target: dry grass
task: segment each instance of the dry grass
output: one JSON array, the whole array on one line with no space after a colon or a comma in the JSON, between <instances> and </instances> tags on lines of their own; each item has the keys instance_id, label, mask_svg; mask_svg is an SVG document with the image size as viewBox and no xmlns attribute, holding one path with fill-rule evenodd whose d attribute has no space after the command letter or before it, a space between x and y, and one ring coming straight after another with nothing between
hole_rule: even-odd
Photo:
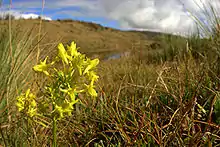
<instances>
[{"instance_id":1,"label":"dry grass","mask_svg":"<svg viewBox=\"0 0 220 147\"><path fill-rule=\"evenodd\" d=\"M152 38L158 34L156 32L155 34L148 32L150 33L143 32L121 31L105 27L92 23L83 22L79 21L67 21L64 20L60 21L43 21L41 27L42 27L41 31L44 33L40 34L44 37L40 44L42 45L49 44L55 44L59 42L63 42L64 44L69 43L73 40L81 47L81 51L86 53L90 55L98 54L99 55L107 54L113 52L121 52L128 51L135 48L138 50L145 47L153 42ZM33 33L38 33L39 24L39 20L12 20L12 27L17 28L21 33L28 29L33 28ZM1 27L8 27L8 21L1 21Z\"/></svg>"},{"instance_id":2,"label":"dry grass","mask_svg":"<svg viewBox=\"0 0 220 147\"><path fill-rule=\"evenodd\" d=\"M55 49L58 42L68 43L74 40L81 49L79 50L91 56L96 55L103 57L114 52L120 52L131 51L130 56L114 60L102 61L98 68L98 73L100 77L97 90L99 95L97 99L92 99L85 97L79 97L83 103L76 105L76 109L71 117L63 120L58 127L58 144L61 146L172 146L210 146L218 145L220 141L220 134L219 119L220 115L219 90L220 85L219 78L218 55L215 51L219 48L218 42L211 40L203 40L199 38L185 38L165 34L155 39L152 34L132 31L128 32L106 28L95 24L69 20L61 21L43 21L42 25L43 39L39 42L30 35L25 36L30 39L22 40L30 45L21 44L20 36L24 35L24 29L33 28L32 33L37 34L39 27L39 20L18 20L12 22L12 27L18 31L13 44L14 49L25 51L22 55L26 55L28 51L36 52L36 45L40 44L41 52L41 58L52 55L57 51ZM9 122L6 115L1 117L0 139L0 143L6 146L50 146L51 140L51 133L50 128L44 128L39 125L31 127L26 125L26 120L21 118L16 111L13 111L13 122ZM15 81L17 76L27 74L31 67L32 62L23 62L19 57L19 63L23 65L13 76ZM7 87L22 90L23 85L15 85L16 82L12 82L8 85L7 80L2 82ZM4 44L0 46L6 53L8 49L7 43L9 38L5 37ZM10 69L11 63L10 56L6 56L7 61L2 58L3 62L10 61L7 65L6 70ZM7 21L1 21L1 28L7 28ZM12 91L13 96L9 98L14 102L17 92ZM10 113L12 109L4 108L4 114ZM23 59L32 59L36 56L33 54L28 58ZM3 72L2 76L8 75L8 72ZM186 44L187 39L189 43L188 47ZM0 64L2 68L6 64ZM211 49L207 50L208 45ZM34 78L30 80L37 81ZM1 97L2 103L4 98ZM45 79L37 79L42 81ZM10 106L14 106L12 102Z\"/></svg>"}]
</instances>

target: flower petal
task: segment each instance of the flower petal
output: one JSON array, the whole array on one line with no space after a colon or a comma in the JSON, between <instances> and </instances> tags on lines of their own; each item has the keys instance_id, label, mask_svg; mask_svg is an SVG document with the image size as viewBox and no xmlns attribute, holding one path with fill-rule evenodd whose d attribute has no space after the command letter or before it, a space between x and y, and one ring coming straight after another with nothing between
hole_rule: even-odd
<instances>
[{"instance_id":1,"label":"flower petal","mask_svg":"<svg viewBox=\"0 0 220 147\"><path fill-rule=\"evenodd\" d=\"M71 57L80 55L81 54L77 51L76 44L77 43L73 42L72 41L71 46L67 46L68 50L68 52L71 56Z\"/></svg>"},{"instance_id":2,"label":"flower petal","mask_svg":"<svg viewBox=\"0 0 220 147\"><path fill-rule=\"evenodd\" d=\"M68 61L67 56L68 56L66 51L62 43L61 42L58 46L58 55L62 60L63 61L67 64L68 64Z\"/></svg>"},{"instance_id":3,"label":"flower petal","mask_svg":"<svg viewBox=\"0 0 220 147\"><path fill-rule=\"evenodd\" d=\"M89 64L84 71L83 74L85 74L91 69L95 67L99 64L99 59L95 59L88 62L91 62Z\"/></svg>"},{"instance_id":4,"label":"flower petal","mask_svg":"<svg viewBox=\"0 0 220 147\"><path fill-rule=\"evenodd\" d=\"M40 64L34 66L33 69L34 71L38 72L42 72L46 74L46 75L50 75L49 74L47 71L47 70L49 66L49 64L46 64L46 63L48 56L47 56L42 63L41 61Z\"/></svg>"}]
</instances>

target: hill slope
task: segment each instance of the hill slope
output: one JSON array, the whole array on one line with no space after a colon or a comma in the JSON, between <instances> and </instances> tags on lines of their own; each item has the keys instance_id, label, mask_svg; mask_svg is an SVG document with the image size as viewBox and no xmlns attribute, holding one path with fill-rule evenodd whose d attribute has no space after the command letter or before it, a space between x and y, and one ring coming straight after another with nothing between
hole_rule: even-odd
<instances>
[{"instance_id":1,"label":"hill slope","mask_svg":"<svg viewBox=\"0 0 220 147\"><path fill-rule=\"evenodd\" d=\"M53 43L57 44L59 42L68 43L74 40L81 49L81 51L90 54L96 54L103 55L115 52L124 52L133 49L138 49L136 50L142 49L149 45L153 42L153 38L160 33L149 32L133 31L123 31L110 28L102 26L98 24L78 21L68 20L59 20L57 21L43 21L41 27L41 35L44 36L40 44ZM33 34L38 34L40 24L40 20L13 20L12 23L13 28L17 31L19 30L22 34L27 30L33 29ZM8 27L8 21L1 21L0 28Z\"/></svg>"}]
</instances>

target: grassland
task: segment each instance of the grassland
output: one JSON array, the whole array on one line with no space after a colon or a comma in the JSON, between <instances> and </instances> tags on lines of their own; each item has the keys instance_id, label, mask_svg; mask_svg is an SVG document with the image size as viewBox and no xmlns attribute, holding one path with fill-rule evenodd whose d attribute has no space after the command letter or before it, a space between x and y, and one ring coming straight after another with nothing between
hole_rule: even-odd
<instances>
[{"instance_id":1,"label":"grassland","mask_svg":"<svg viewBox=\"0 0 220 147\"><path fill-rule=\"evenodd\" d=\"M43 21L41 26L40 41L39 40L39 20L18 20L12 22L12 29L10 33L8 21L1 21L0 47L1 93L0 97L1 101L0 108L0 144L3 146L51 146L51 124L46 128L40 125L28 126L27 121L17 111L15 107L15 99L18 94L29 86L40 83L45 80L35 76L32 68L37 62L37 53L40 48L40 60L48 55L53 57L56 52L56 47L59 42L66 44L74 40L80 48L79 50L91 57L97 57L101 59L101 63L98 68L99 80L97 88L98 96L95 100L87 97L80 97L82 103L77 104L72 116L61 121L58 126L58 146L218 146L220 143L220 85L219 74L220 70L219 41L219 34L215 33L213 38L207 39L202 39L197 36L186 38L171 35L148 32L122 31L104 27L96 24L68 20L64 21ZM122 53L130 51L130 55L113 60L102 60L107 56L113 53Z\"/></svg>"}]
</instances>

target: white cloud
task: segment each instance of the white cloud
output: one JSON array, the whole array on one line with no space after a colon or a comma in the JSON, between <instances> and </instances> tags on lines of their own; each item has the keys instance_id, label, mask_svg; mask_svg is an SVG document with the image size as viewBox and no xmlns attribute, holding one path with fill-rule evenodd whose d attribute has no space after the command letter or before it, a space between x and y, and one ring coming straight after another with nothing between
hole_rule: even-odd
<instances>
[{"instance_id":1,"label":"white cloud","mask_svg":"<svg viewBox=\"0 0 220 147\"><path fill-rule=\"evenodd\" d=\"M116 5L117 1L115 1L116 6L118 7L111 9L107 6L109 5L103 5L105 6L107 10L111 10L108 13L110 18L118 20L122 28L126 27L133 28L139 28L137 29L156 31L172 33L184 33L188 32L190 28L193 28L193 21L189 16L188 17L186 12L184 12L184 6L176 0L156 0L152 1L148 0L135 0L137 1L122 0L124 1L118 4L120 5ZM104 4L105 3L104 1L108 1L107 0L103 0ZM194 5L193 8L195 7Z\"/></svg>"},{"instance_id":2,"label":"white cloud","mask_svg":"<svg viewBox=\"0 0 220 147\"><path fill-rule=\"evenodd\" d=\"M217 0L156 0L97 0L81 0L79 1L63 0L62 5L60 0L58 3L64 7L71 6L78 6L83 9L88 13L82 13L82 16L100 16L118 21L122 29L131 29L146 30L164 32L178 34L188 34L189 32L193 32L197 31L196 25L194 20L192 19L192 15L194 15L202 20L208 19L204 16L205 7L208 8L210 2L216 10L220 8L220 2ZM189 9L190 13L187 12Z\"/></svg>"},{"instance_id":3,"label":"white cloud","mask_svg":"<svg viewBox=\"0 0 220 147\"><path fill-rule=\"evenodd\" d=\"M5 16L8 16L6 15L11 14L13 16L14 16L15 19L37 19L40 15L32 13L27 13L27 14L16 11L3 11L5 12L0 12L0 14L1 18L5 18ZM50 20L48 21L53 20L51 18L46 16L42 16L42 19L46 20Z\"/></svg>"},{"instance_id":4,"label":"white cloud","mask_svg":"<svg viewBox=\"0 0 220 147\"><path fill-rule=\"evenodd\" d=\"M191 17L187 14L186 9L187 8L196 14L200 14L201 10L198 6L202 7L204 2L207 3L206 0L182 0L182 3L180 2L181 0L119 0L75 0L61 0L63 1L58 1L53 4L64 8L72 6L79 7L82 9L82 16L86 16L95 17L99 16L110 19L116 20L119 24L122 29L131 29L146 30L162 32L175 33L175 34L180 33L186 34L190 31L196 31L194 22ZM73 15L75 14L73 9Z\"/></svg>"},{"instance_id":5,"label":"white cloud","mask_svg":"<svg viewBox=\"0 0 220 147\"><path fill-rule=\"evenodd\" d=\"M25 19L31 19L29 18L36 19L40 16L39 15L31 13L27 14L22 14L19 16L18 17ZM46 16L42 16L42 19L47 20L53 20L51 18Z\"/></svg>"}]
</instances>

